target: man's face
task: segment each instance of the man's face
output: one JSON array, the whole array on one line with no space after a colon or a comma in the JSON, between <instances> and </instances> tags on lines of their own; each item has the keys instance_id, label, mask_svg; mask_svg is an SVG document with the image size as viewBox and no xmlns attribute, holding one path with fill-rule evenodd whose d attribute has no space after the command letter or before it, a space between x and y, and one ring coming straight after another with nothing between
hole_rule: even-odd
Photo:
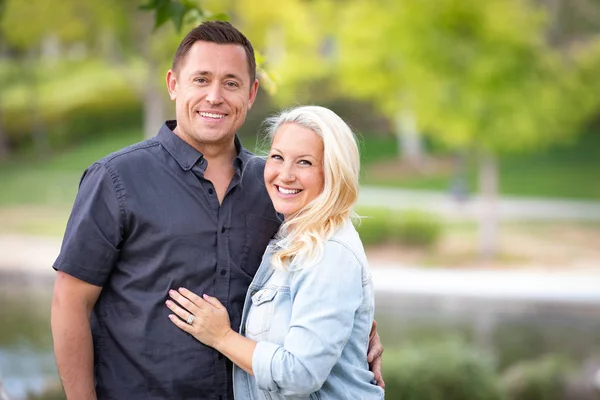
<instances>
[{"instance_id":1,"label":"man's face","mask_svg":"<svg viewBox=\"0 0 600 400\"><path fill-rule=\"evenodd\" d=\"M178 71L169 70L167 74L167 84L171 99L176 101L177 134L186 142L199 150L209 146L229 146L235 134L242 125L255 99L258 87L258 81L251 82L245 50L242 46L233 44L218 44L210 42L198 41L193 45L177 67Z\"/></svg>"}]
</instances>

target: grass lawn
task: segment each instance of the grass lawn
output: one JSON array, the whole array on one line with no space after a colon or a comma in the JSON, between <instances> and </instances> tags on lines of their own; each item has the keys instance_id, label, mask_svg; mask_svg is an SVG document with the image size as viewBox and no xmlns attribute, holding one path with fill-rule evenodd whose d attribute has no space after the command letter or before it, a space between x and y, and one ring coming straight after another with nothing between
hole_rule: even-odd
<instances>
[{"instance_id":1,"label":"grass lawn","mask_svg":"<svg viewBox=\"0 0 600 400\"><path fill-rule=\"evenodd\" d=\"M72 149L55 154L47 160L39 160L29 157L0 165L0 207L24 205L71 206L77 191L79 180L85 168L98 159L129 144L142 140L141 131L124 131L114 135L102 137Z\"/></svg>"},{"instance_id":2,"label":"grass lawn","mask_svg":"<svg viewBox=\"0 0 600 400\"><path fill-rule=\"evenodd\" d=\"M578 142L571 145L558 146L531 154L503 156L500 160L500 190L503 195L543 197L571 198L600 200L600 132L591 132L580 137ZM378 139L372 147L368 141L363 157L366 163L363 184L390 186L414 189L440 190L448 191L452 177L452 161L447 157L442 156L433 161L433 167L429 172L417 173L407 169L394 159L396 145L393 139ZM469 161L468 174L468 185L471 192L476 191L477 173L475 164ZM380 150L379 154L373 153Z\"/></svg>"}]
</instances>

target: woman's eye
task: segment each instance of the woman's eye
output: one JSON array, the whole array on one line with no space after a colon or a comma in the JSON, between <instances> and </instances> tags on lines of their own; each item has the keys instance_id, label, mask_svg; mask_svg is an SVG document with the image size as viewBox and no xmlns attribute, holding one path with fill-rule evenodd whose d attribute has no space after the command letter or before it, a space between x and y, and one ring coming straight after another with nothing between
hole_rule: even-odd
<instances>
[{"instance_id":1,"label":"woman's eye","mask_svg":"<svg viewBox=\"0 0 600 400\"><path fill-rule=\"evenodd\" d=\"M306 160L301 160L298 162L302 165L307 165L309 166L313 164L310 161Z\"/></svg>"},{"instance_id":2,"label":"woman's eye","mask_svg":"<svg viewBox=\"0 0 600 400\"><path fill-rule=\"evenodd\" d=\"M276 154L273 154L269 157L272 159L277 160L281 160L282 158L281 156Z\"/></svg>"}]
</instances>

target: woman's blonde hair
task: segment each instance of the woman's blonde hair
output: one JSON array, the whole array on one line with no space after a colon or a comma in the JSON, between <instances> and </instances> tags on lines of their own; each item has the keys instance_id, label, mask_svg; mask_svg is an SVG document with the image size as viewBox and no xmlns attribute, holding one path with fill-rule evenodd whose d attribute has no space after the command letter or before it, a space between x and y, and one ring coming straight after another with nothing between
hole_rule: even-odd
<instances>
[{"instance_id":1,"label":"woman's blonde hair","mask_svg":"<svg viewBox=\"0 0 600 400\"><path fill-rule=\"evenodd\" d=\"M298 212L285 221L279 232L280 239L277 243L277 249L272 258L273 265L277 268L291 268L296 269L304 267L308 263L317 263L322 256L323 245L335 231L346 223L354 216L353 207L358 198L360 161L357 143L352 130L339 116L329 109L318 106L301 106L283 112L267 120L267 133L271 143L279 127L285 124L294 123L316 132L323 141L323 161L324 187L322 192Z\"/></svg>"}]
</instances>

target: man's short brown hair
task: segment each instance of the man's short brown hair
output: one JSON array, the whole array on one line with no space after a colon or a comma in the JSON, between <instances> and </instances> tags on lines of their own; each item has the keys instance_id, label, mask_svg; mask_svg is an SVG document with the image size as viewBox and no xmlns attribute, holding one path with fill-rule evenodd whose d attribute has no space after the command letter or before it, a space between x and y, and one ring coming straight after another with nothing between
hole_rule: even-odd
<instances>
[{"instance_id":1,"label":"man's short brown hair","mask_svg":"<svg viewBox=\"0 0 600 400\"><path fill-rule=\"evenodd\" d=\"M179 45L175 54L172 66L172 70L176 72L179 65L194 44L198 41L210 42L220 44L232 44L241 45L244 49L246 54L251 83L256 79L256 65L254 51L251 43L243 34L229 23L221 21L206 21L191 30L185 37Z\"/></svg>"}]
</instances>

